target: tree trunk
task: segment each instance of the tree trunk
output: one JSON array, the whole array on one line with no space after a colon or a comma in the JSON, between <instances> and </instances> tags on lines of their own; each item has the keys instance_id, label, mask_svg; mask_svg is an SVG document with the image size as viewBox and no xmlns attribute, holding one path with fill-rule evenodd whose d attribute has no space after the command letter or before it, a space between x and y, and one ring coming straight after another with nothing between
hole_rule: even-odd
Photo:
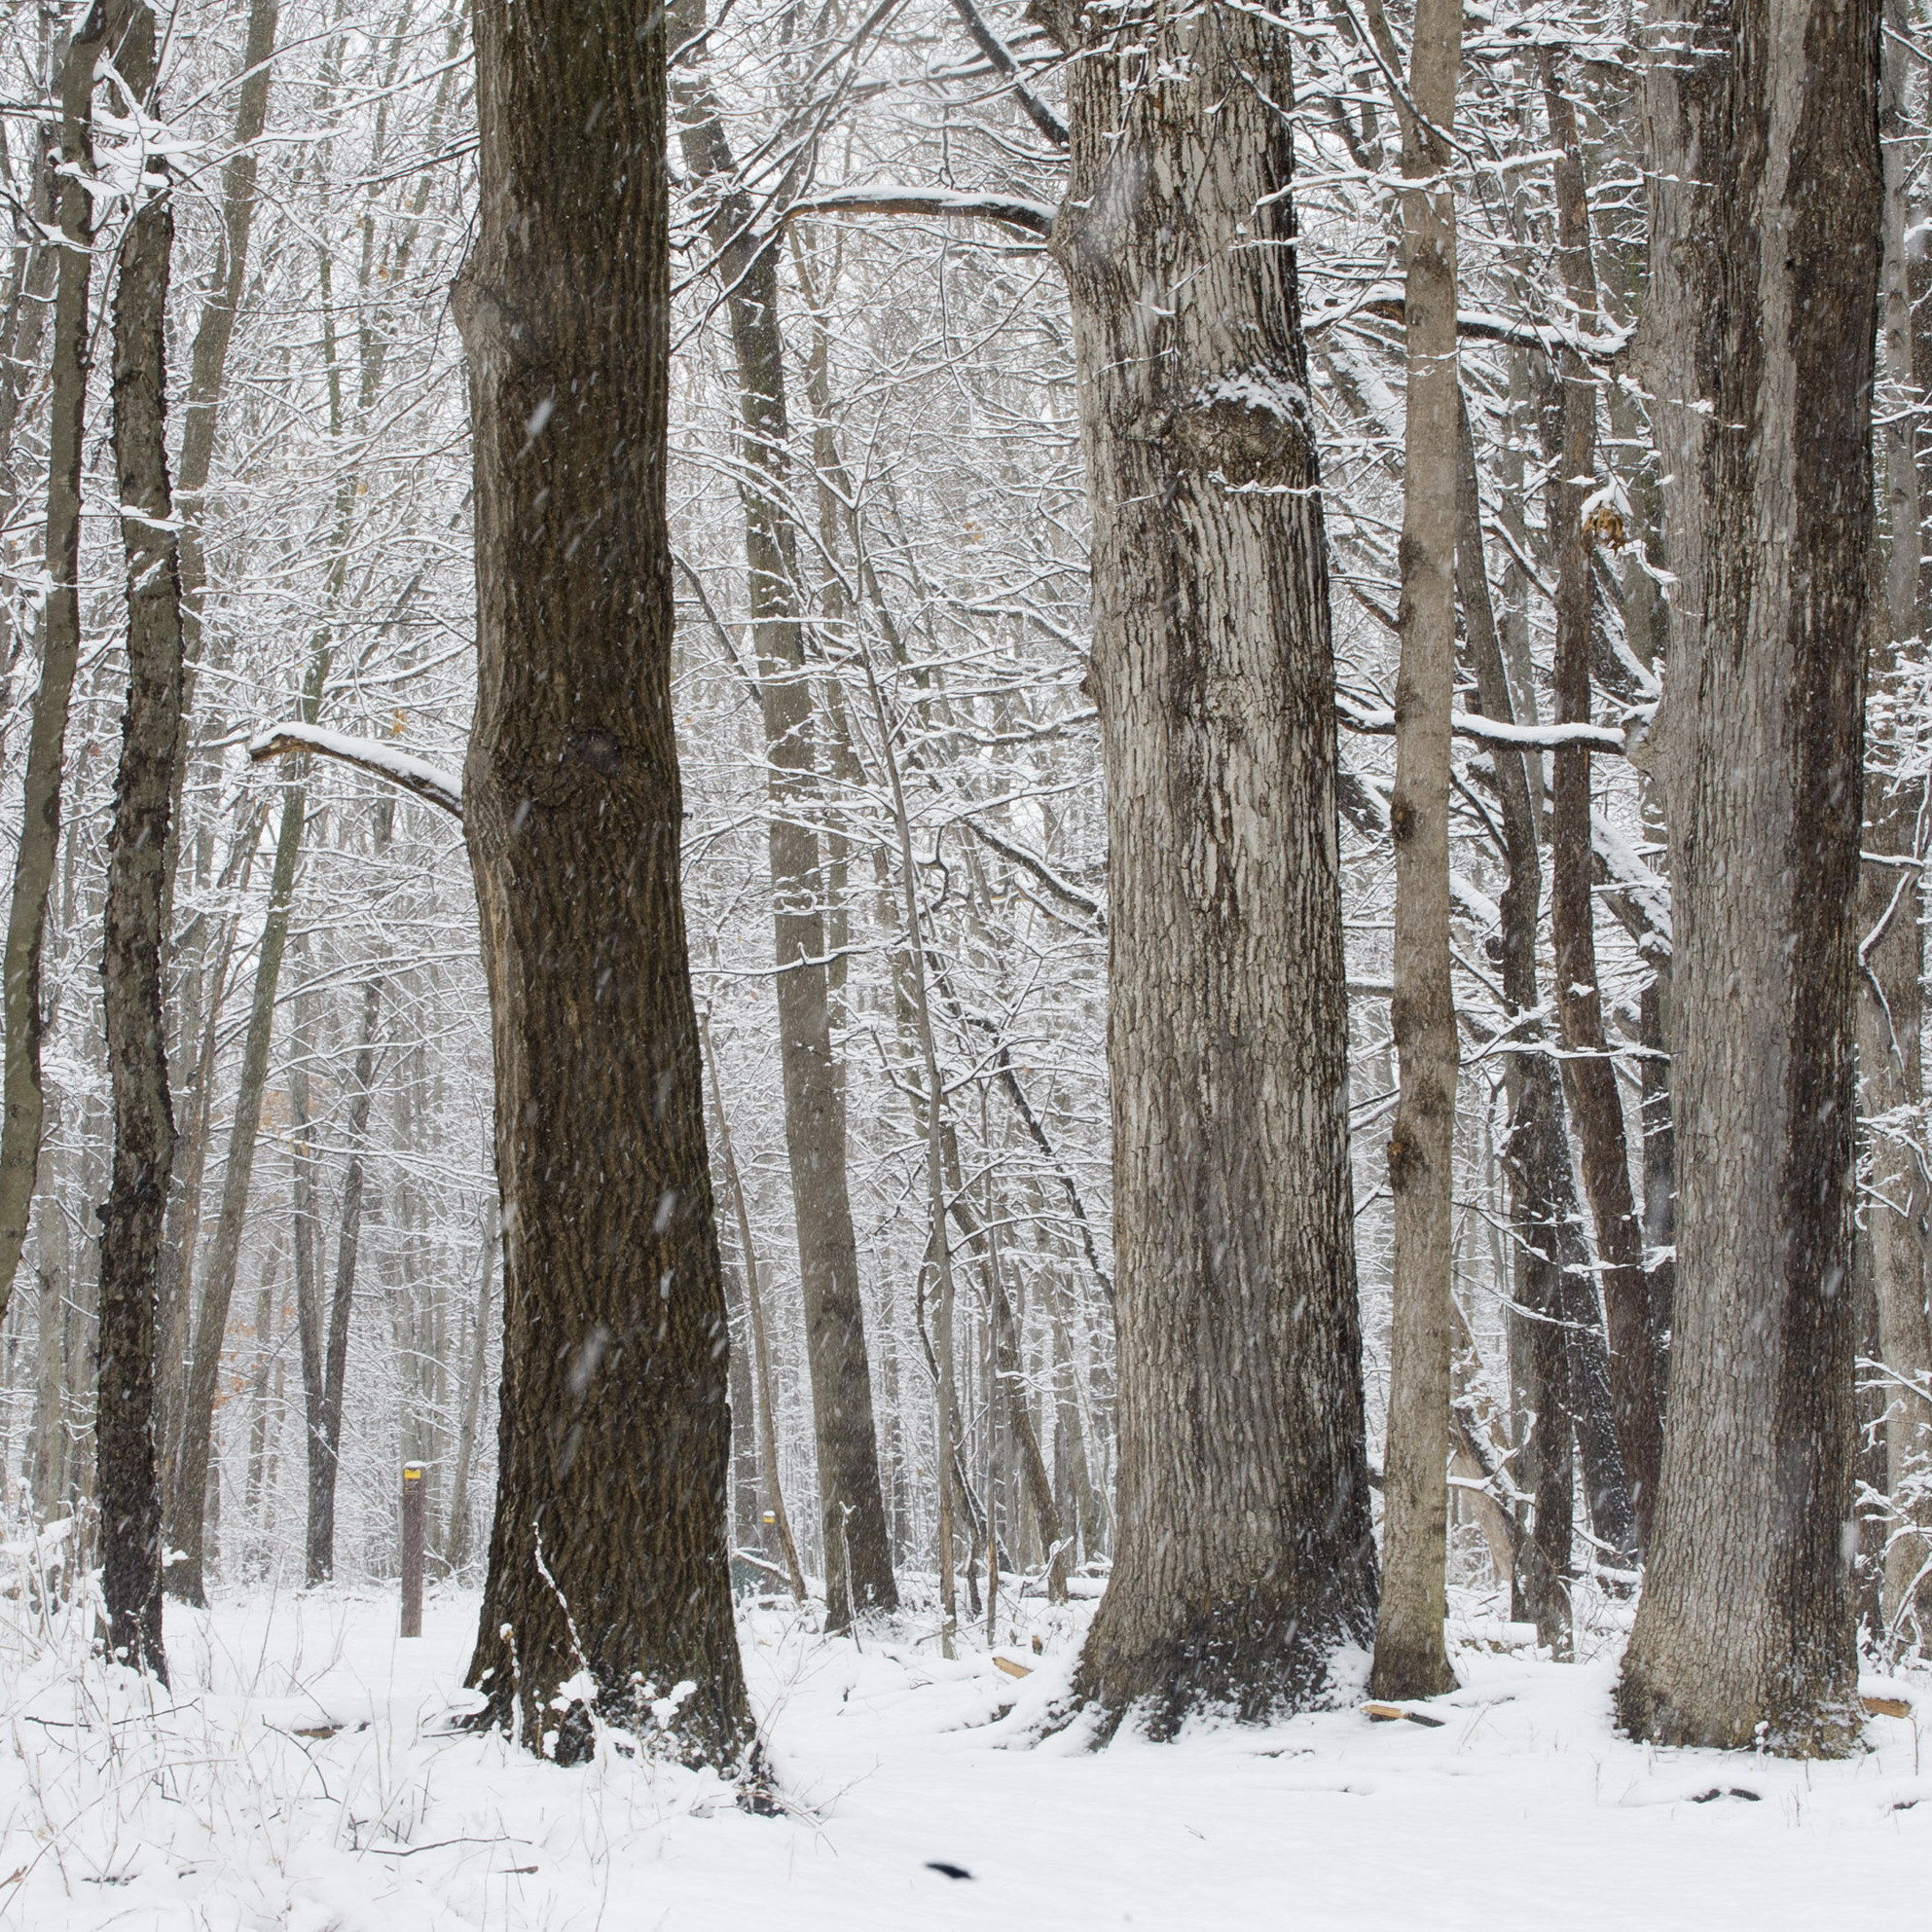
<instances>
[{"instance_id":1,"label":"tree trunk","mask_svg":"<svg viewBox=\"0 0 1932 1932\"><path fill-rule=\"evenodd\" d=\"M697 191L713 200L708 224L727 300L743 428L741 484L752 620L765 731L781 1067L818 1454L828 1627L844 1628L857 1612L896 1610L898 1603L880 1476L876 1424L848 1182L844 1092L831 1037L824 892L818 833L811 820L820 798L789 492L789 441L779 303L778 239L756 235L752 200L739 183L717 102L686 59L675 80L681 153ZM701 0L685 0L673 13L674 37L695 55L705 15Z\"/></svg>"},{"instance_id":2,"label":"tree trunk","mask_svg":"<svg viewBox=\"0 0 1932 1932\"><path fill-rule=\"evenodd\" d=\"M1448 180L1461 40L1461 0L1419 0L1411 50L1408 101L1401 103L1404 176L1434 183L1403 194L1407 374L1395 788L1390 815L1396 877L1392 1030L1400 1058L1400 1098L1387 1152L1395 1229L1381 1603L1370 1686L1380 1697L1430 1696L1455 1688L1444 1638L1452 1290L1452 1156L1459 1052L1451 975L1448 815L1452 698L1454 693L1457 414L1455 217Z\"/></svg>"},{"instance_id":3,"label":"tree trunk","mask_svg":"<svg viewBox=\"0 0 1932 1932\"><path fill-rule=\"evenodd\" d=\"M1347 1144L1346 1002L1340 913L1332 666L1324 528L1293 245L1290 41L1285 18L1219 3L1182 10L1162 0L1130 49L1069 4L1053 4L1044 24L1071 54L1072 180L1051 244L1069 278L1093 534L1094 674L1107 776L1111 1003L1108 1039L1115 1184L1118 1451L1115 1569L1083 1651L1075 1687L1114 1724L1141 1700L1151 1732L1170 1736L1190 1709L1217 1704L1257 1719L1319 1695L1336 1647L1367 1642L1375 1602Z\"/></svg>"},{"instance_id":4,"label":"tree trunk","mask_svg":"<svg viewBox=\"0 0 1932 1932\"><path fill-rule=\"evenodd\" d=\"M165 162L155 156L143 170L120 254L113 335L113 443L127 570L130 679L110 840L102 961L106 1035L115 1121L112 1185L101 1220L96 1451L101 1515L101 1562L110 1652L166 1681L162 1629L162 1513L155 1446L154 1401L159 1267L173 1147L161 968L164 862L173 839L169 814L182 695L180 586L165 442L165 318L173 227ZM114 58L129 108L155 114L156 28L152 9L142 1L131 8Z\"/></svg>"},{"instance_id":5,"label":"tree trunk","mask_svg":"<svg viewBox=\"0 0 1932 1932\"><path fill-rule=\"evenodd\" d=\"M1551 920L1557 1009L1565 1047L1563 1081L1578 1130L1585 1185L1597 1236L1616 1429L1628 1480L1639 1548L1646 1544L1655 1504L1661 1439L1659 1381L1643 1259L1643 1243L1630 1183L1622 1109L1603 1023L1594 946L1590 822L1590 750L1584 744L1562 744L1554 751L1551 795ZM1554 696L1559 725L1591 721L1592 535L1582 520L1596 469L1596 384L1584 357L1567 349L1560 357L1561 453L1549 492L1557 569ZM1553 148L1559 258L1576 328L1587 332L1596 328L1597 301L1583 161L1576 121L1552 53L1539 56Z\"/></svg>"},{"instance_id":6,"label":"tree trunk","mask_svg":"<svg viewBox=\"0 0 1932 1932\"><path fill-rule=\"evenodd\" d=\"M1648 1574L1618 1693L1622 1723L1658 1742L1808 1753L1850 1749L1860 1730L1848 1544L1853 1442L1853 976L1861 792L1864 635L1872 530L1871 403L1882 191L1878 134L1879 23L1877 0L1737 0L1720 15L1661 16L1647 68L1654 153L1648 387L1659 401L1673 597L1669 690L1659 725L1672 845L1674 1103L1681 1169L1672 1394Z\"/></svg>"},{"instance_id":7,"label":"tree trunk","mask_svg":"<svg viewBox=\"0 0 1932 1932\"><path fill-rule=\"evenodd\" d=\"M60 847L64 741L81 637L79 586L84 425L88 385L92 214L86 178L92 176L92 90L109 27L105 0L95 0L67 47L62 64L61 175L58 201L61 234L50 370L49 468L41 674L32 708L19 839L17 847L4 959L4 1121L0 1123L0 1318L4 1318L31 1215L45 1113L42 1075L42 961L49 894Z\"/></svg>"},{"instance_id":8,"label":"tree trunk","mask_svg":"<svg viewBox=\"0 0 1932 1932\"><path fill-rule=\"evenodd\" d=\"M563 1763L594 1749L593 1714L656 1734L651 1702L694 1683L664 1730L665 1745L689 1761L750 1771L757 1749L739 1659L729 1587L726 1322L702 1110L702 1077L679 879L681 805L670 685L673 626L666 505L669 272L665 19L601 0L481 0L475 11L481 211L474 248L452 296L468 358L474 447L480 684L463 781L464 829L477 890L496 1070L495 1148L504 1221L504 1340L497 1504L471 1683L486 1692L488 1718Z\"/></svg>"}]
</instances>

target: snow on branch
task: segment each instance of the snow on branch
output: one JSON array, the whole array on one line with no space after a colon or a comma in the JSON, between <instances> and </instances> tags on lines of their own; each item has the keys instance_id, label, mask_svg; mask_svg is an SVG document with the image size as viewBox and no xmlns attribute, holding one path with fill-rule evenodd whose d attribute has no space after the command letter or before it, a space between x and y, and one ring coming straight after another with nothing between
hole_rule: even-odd
<instances>
[{"instance_id":1,"label":"snow on branch","mask_svg":"<svg viewBox=\"0 0 1932 1932\"><path fill-rule=\"evenodd\" d=\"M1593 363L1610 364L1628 347L1634 332L1626 327L1589 336L1545 324L1519 321L1484 310L1458 310L1456 334L1464 340L1489 342L1552 353L1567 349ZM1364 316L1401 324L1406 319L1403 295L1378 287L1359 299L1327 307L1311 305L1304 309L1304 332L1311 333Z\"/></svg>"},{"instance_id":2,"label":"snow on branch","mask_svg":"<svg viewBox=\"0 0 1932 1932\"><path fill-rule=\"evenodd\" d=\"M461 777L371 739L352 736L292 720L265 730L249 740L246 748L251 761L258 762L288 755L310 753L329 757L373 774L462 820Z\"/></svg>"},{"instance_id":3,"label":"snow on branch","mask_svg":"<svg viewBox=\"0 0 1932 1932\"><path fill-rule=\"evenodd\" d=\"M886 185L829 190L795 200L783 210L784 219L819 214L881 214L906 216L976 218L999 222L1045 238L1050 233L1056 210L1047 204L1014 197L907 188Z\"/></svg>"},{"instance_id":4,"label":"snow on branch","mask_svg":"<svg viewBox=\"0 0 1932 1932\"><path fill-rule=\"evenodd\" d=\"M1451 722L1455 735L1488 743L1512 745L1527 748L1552 749L1565 745L1585 745L1593 750L1622 755L1627 750L1623 734L1614 728L1582 723L1520 726L1459 711L1452 713ZM1338 695L1336 711L1343 727L1367 735L1393 735L1396 726L1393 709L1362 707Z\"/></svg>"}]
</instances>

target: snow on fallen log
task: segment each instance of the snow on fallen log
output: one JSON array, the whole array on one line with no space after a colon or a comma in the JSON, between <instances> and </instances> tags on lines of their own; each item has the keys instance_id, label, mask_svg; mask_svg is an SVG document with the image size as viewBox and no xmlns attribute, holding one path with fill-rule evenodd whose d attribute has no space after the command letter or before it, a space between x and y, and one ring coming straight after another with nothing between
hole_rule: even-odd
<instances>
[{"instance_id":1,"label":"snow on fallen log","mask_svg":"<svg viewBox=\"0 0 1932 1932\"><path fill-rule=\"evenodd\" d=\"M251 761L258 762L288 755L312 754L333 758L384 779L461 820L461 777L373 739L357 737L292 720L264 730L248 741L246 748Z\"/></svg>"}]
</instances>

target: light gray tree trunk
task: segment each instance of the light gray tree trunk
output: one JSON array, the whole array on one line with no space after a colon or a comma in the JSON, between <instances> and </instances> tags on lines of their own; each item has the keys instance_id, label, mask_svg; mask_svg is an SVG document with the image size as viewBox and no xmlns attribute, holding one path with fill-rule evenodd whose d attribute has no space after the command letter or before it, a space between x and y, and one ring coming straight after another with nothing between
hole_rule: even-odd
<instances>
[{"instance_id":1,"label":"light gray tree trunk","mask_svg":"<svg viewBox=\"0 0 1932 1932\"><path fill-rule=\"evenodd\" d=\"M1072 181L1051 242L1069 281L1093 535L1094 675L1107 775L1111 1004L1108 1042L1114 1158L1119 1460L1115 1569L1083 1651L1075 1687L1115 1724L1136 1705L1158 1735L1205 1704L1258 1717L1318 1695L1335 1647L1368 1640L1375 1605L1347 1146L1346 999L1341 941L1332 658L1319 474L1293 247L1290 32L1264 9L1158 3L1118 27L1062 3L1040 8L1046 28L1071 55Z\"/></svg>"},{"instance_id":2,"label":"light gray tree trunk","mask_svg":"<svg viewBox=\"0 0 1932 1932\"><path fill-rule=\"evenodd\" d=\"M1863 732L1863 670L1872 528L1871 403L1882 207L1878 0L1733 0L1712 11L1662 5L1648 28L1647 86L1653 137L1651 287L1645 372L1663 453L1668 562L1677 581L1659 754L1669 800L1673 910L1673 1080L1680 1174L1676 1315L1661 1485L1646 1581L1618 1691L1621 1719L1634 1734L1666 1743L1817 1753L1850 1749L1860 1730L1852 1605L1854 966Z\"/></svg>"},{"instance_id":3,"label":"light gray tree trunk","mask_svg":"<svg viewBox=\"0 0 1932 1932\"><path fill-rule=\"evenodd\" d=\"M1451 978L1448 815L1452 698L1454 691L1458 385L1455 330L1456 273L1454 199L1447 181L1462 31L1461 0L1419 0L1411 47L1408 100L1401 104L1403 175L1421 184L1403 193L1407 381L1400 605L1401 650L1396 702L1397 772L1390 817L1396 875L1392 1028L1400 1059L1400 1098L1387 1152L1395 1228L1382 1588L1370 1688L1381 1697L1430 1696L1455 1687L1444 1640L1451 1328L1453 1131L1459 1053Z\"/></svg>"}]
</instances>

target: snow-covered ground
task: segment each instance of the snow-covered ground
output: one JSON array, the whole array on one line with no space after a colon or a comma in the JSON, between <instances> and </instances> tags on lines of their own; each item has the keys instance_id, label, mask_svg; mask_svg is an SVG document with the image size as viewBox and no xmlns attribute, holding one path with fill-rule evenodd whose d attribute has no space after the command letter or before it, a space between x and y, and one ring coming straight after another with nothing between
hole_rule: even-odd
<instances>
[{"instance_id":1,"label":"snow-covered ground","mask_svg":"<svg viewBox=\"0 0 1932 1932\"><path fill-rule=\"evenodd\" d=\"M1262 1729L1212 1727L1166 1746L1126 1738L1094 1755L1072 1733L1035 1741L1033 1721L1065 1682L1086 1608L1002 1619L1002 1656L1036 1667L1017 1681L982 1652L947 1664L912 1620L896 1637L828 1641L776 1606L749 1611L744 1627L750 1683L790 1815L747 1816L713 1779L619 1756L567 1771L530 1760L495 1738L445 1733L477 1614L473 1595L432 1597L420 1641L399 1641L391 1597L270 1593L197 1618L169 1606L174 1689L152 1717L137 1684L76 1659L78 1631L45 1626L21 1594L1 1605L5 1757L0 1759L0 1923L20 1927L380 1932L726 1928L1190 1927L1374 1928L1813 1928L1918 1921L1932 1877L1932 1691L1872 1679L1865 1688L1914 1701L1914 1719L1875 1718L1864 1756L1812 1767L1740 1755L1650 1752L1615 1736L1608 1719L1614 1661L1553 1664L1477 1640L1460 1650L1464 1690L1426 1708L1440 1724L1376 1723L1347 1707Z\"/></svg>"}]
</instances>

